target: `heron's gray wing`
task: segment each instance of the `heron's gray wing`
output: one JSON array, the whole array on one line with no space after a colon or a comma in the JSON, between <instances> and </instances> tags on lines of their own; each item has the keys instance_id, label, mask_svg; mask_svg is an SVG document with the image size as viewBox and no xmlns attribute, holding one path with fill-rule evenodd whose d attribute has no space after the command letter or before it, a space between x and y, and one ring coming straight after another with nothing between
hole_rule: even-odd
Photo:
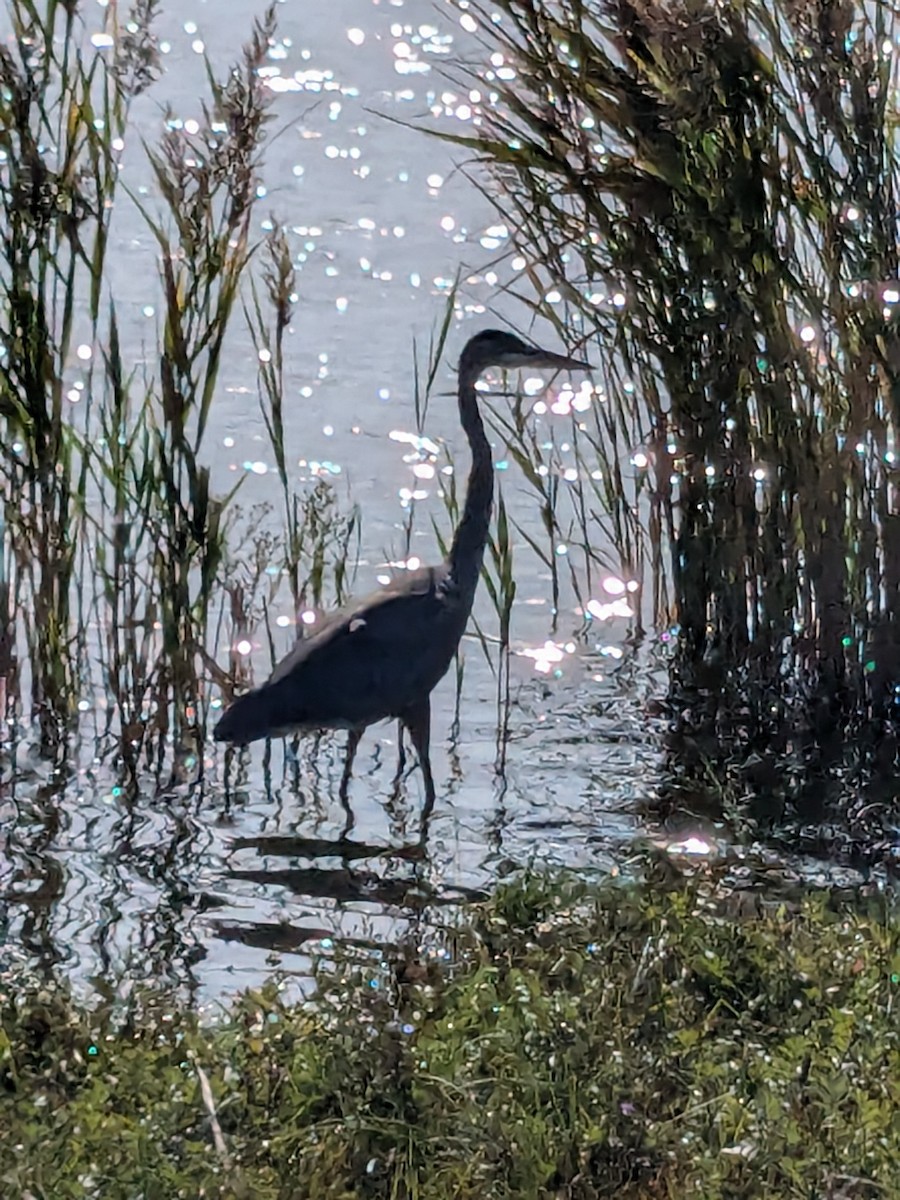
<instances>
[{"instance_id":1,"label":"heron's gray wing","mask_svg":"<svg viewBox=\"0 0 900 1200\"><path fill-rule=\"evenodd\" d=\"M303 702L324 721L369 722L402 710L428 692L447 669L459 638L453 619L452 591L448 593L446 568L427 568L402 576L384 589L328 617L320 628L299 643L273 672L269 684L292 680L303 693Z\"/></svg>"}]
</instances>

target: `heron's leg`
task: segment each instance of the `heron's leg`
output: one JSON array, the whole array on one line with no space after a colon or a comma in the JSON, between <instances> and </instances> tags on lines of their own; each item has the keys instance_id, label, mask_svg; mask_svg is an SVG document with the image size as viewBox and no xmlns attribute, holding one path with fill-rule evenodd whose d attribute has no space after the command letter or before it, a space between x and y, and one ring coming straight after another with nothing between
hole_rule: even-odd
<instances>
[{"instance_id":1,"label":"heron's leg","mask_svg":"<svg viewBox=\"0 0 900 1200\"><path fill-rule=\"evenodd\" d=\"M344 767L339 792L339 798L352 823L352 815L348 800L348 793L349 785L352 775L352 769L358 745L362 736L362 731L350 729L348 737Z\"/></svg>"},{"instance_id":2,"label":"heron's leg","mask_svg":"<svg viewBox=\"0 0 900 1200\"><path fill-rule=\"evenodd\" d=\"M402 717L398 721L397 731L398 741L398 759L397 768L392 781L392 799L395 799L399 793L400 784L406 764L406 757L404 743L404 721Z\"/></svg>"},{"instance_id":3,"label":"heron's leg","mask_svg":"<svg viewBox=\"0 0 900 1200\"><path fill-rule=\"evenodd\" d=\"M425 810L429 814L435 802L435 791L430 761L430 699L426 696L424 700L404 712L401 719L408 730L422 770L426 792Z\"/></svg>"},{"instance_id":4,"label":"heron's leg","mask_svg":"<svg viewBox=\"0 0 900 1200\"><path fill-rule=\"evenodd\" d=\"M405 767L406 759L404 740L404 724L401 718L398 722L398 756L397 779L401 776Z\"/></svg>"}]
</instances>

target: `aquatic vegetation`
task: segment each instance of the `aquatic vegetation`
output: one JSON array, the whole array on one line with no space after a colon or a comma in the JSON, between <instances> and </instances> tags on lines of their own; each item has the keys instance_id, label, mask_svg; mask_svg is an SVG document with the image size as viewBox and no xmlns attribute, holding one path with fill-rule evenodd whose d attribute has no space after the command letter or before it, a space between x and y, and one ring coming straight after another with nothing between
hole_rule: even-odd
<instances>
[{"instance_id":1,"label":"aquatic vegetation","mask_svg":"<svg viewBox=\"0 0 900 1200\"><path fill-rule=\"evenodd\" d=\"M792 890L734 891L727 868L699 868L686 876L650 859L647 883L589 885L562 877L534 876L504 887L426 954L403 946L378 958L322 960L315 997L290 1004L274 984L200 1016L172 995L146 992L86 1005L58 986L7 975L0 984L0 1175L9 1194L80 1198L133 1196L316 1197L656 1197L874 1197L894 1193L898 1187L900 1044L895 1016L900 962L897 913L881 894L860 900Z\"/></svg>"},{"instance_id":2,"label":"aquatic vegetation","mask_svg":"<svg viewBox=\"0 0 900 1200\"><path fill-rule=\"evenodd\" d=\"M109 10L105 32L89 35L77 5L10 0L7 10L14 36L0 54L0 217L4 230L0 256L0 454L4 538L0 593L0 675L18 720L38 717L43 750L58 754L80 714L82 695L104 695L93 716L98 734L112 737L123 766L134 776L140 755L154 749L161 764L173 746L195 748L205 726L210 676L228 687L227 675L214 663L218 646L238 644L266 587L271 590L271 560L258 571L260 545L241 551L236 524L249 519L234 503L236 489L217 495L211 482L206 436L228 333L244 318L258 347L261 407L284 488L287 523L275 554L279 582L283 565L296 607L343 595L356 519L341 512L326 482L300 494L287 487L282 420L282 337L289 318L293 279L289 254L275 227L260 267L251 230L272 99L258 71L275 34L274 5L258 19L238 61L219 81L212 69L201 121L167 120L158 143L138 147L129 126L131 105L162 73L155 33L156 0L138 0L125 20ZM159 272L158 348L134 367L134 345L126 344L107 274L108 251L119 212L144 223L153 244L147 270ZM126 188L120 176L128 139L128 154L142 153L153 187Z\"/></svg>"},{"instance_id":3,"label":"aquatic vegetation","mask_svg":"<svg viewBox=\"0 0 900 1200\"><path fill-rule=\"evenodd\" d=\"M550 451L550 471L568 484L554 487L526 467L525 473L555 529L571 526L584 553L636 584L635 607L652 581L651 621L678 634L671 641L670 713L679 768L695 788L709 768L793 759L798 774L841 774L847 745L864 768L894 771L900 659L897 618L900 549L896 537L898 414L896 409L898 286L896 199L900 177L896 130L897 16L894 4L801 5L737 0L721 5L501 1L497 5L461 4L463 22L484 40L491 62L478 76L484 97L470 136L446 135L490 166L486 188L507 222L527 304L558 328L578 328L603 370L586 405L567 404L569 460ZM524 427L513 426L520 461L535 461ZM797 802L798 794L785 787L781 802Z\"/></svg>"}]
</instances>

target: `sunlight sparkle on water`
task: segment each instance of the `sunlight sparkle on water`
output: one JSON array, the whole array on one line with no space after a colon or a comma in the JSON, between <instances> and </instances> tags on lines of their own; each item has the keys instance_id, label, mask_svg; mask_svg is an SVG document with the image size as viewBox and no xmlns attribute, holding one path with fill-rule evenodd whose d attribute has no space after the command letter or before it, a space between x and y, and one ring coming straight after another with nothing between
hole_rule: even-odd
<instances>
[{"instance_id":1,"label":"sunlight sparkle on water","mask_svg":"<svg viewBox=\"0 0 900 1200\"><path fill-rule=\"evenodd\" d=\"M563 661L567 652L571 653L574 648L574 644L570 643L564 646L548 640L542 646L533 648L526 648L518 652L520 656L533 659L535 671L544 674L549 673ZM571 645L572 650L568 650Z\"/></svg>"},{"instance_id":2,"label":"sunlight sparkle on water","mask_svg":"<svg viewBox=\"0 0 900 1200\"><path fill-rule=\"evenodd\" d=\"M410 445L419 451L434 455L439 454L440 448L431 438L400 430L392 430L389 434L390 440ZM388 389L382 389L386 394ZM387 394L381 398L387 398Z\"/></svg>"},{"instance_id":3,"label":"sunlight sparkle on water","mask_svg":"<svg viewBox=\"0 0 900 1200\"><path fill-rule=\"evenodd\" d=\"M503 224L489 226L481 236L480 243L483 248L492 250L499 248L508 237L509 233L507 226Z\"/></svg>"},{"instance_id":4,"label":"sunlight sparkle on water","mask_svg":"<svg viewBox=\"0 0 900 1200\"><path fill-rule=\"evenodd\" d=\"M594 619L602 621L617 618L627 619L633 617L633 610L625 599L619 598L607 603L591 598L586 607L586 615Z\"/></svg>"},{"instance_id":5,"label":"sunlight sparkle on water","mask_svg":"<svg viewBox=\"0 0 900 1200\"><path fill-rule=\"evenodd\" d=\"M595 387L588 381L583 381L573 398L571 406L575 412L586 412L591 406L595 393Z\"/></svg>"},{"instance_id":6,"label":"sunlight sparkle on water","mask_svg":"<svg viewBox=\"0 0 900 1200\"><path fill-rule=\"evenodd\" d=\"M407 507L411 502L426 499L429 493L426 489L411 489L404 487L399 489L398 494L403 507Z\"/></svg>"}]
</instances>

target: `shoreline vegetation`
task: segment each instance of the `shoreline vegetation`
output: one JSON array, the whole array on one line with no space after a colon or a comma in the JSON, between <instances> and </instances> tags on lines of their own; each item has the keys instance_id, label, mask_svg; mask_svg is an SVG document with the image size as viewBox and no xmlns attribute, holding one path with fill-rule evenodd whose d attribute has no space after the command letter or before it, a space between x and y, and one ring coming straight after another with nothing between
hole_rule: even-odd
<instances>
[{"instance_id":1,"label":"shoreline vegetation","mask_svg":"<svg viewBox=\"0 0 900 1200\"><path fill-rule=\"evenodd\" d=\"M900 30L895 3L845 0L670 0L458 1L461 17L481 41L483 67L457 67L450 76L490 97L479 129L434 132L466 153L471 176L493 202L523 266L515 292L541 318L596 349L604 393L570 424L578 477L548 504L548 478L536 476L528 426L511 421L506 431L554 536L589 563L599 526L620 557L609 567L647 593L654 628L673 631L669 666L667 804L703 793L759 830L805 812L814 823L832 816L863 841L896 821L900 708L900 321L898 97ZM550 481L560 473L557 446L549 453Z\"/></svg>"},{"instance_id":2,"label":"shoreline vegetation","mask_svg":"<svg viewBox=\"0 0 900 1200\"><path fill-rule=\"evenodd\" d=\"M320 963L312 1000L286 1005L274 983L200 1019L194 1006L153 990L83 1003L57 982L27 982L5 971L0 990L0 1178L6 1196L39 1200L194 1200L199 1196L255 1200L347 1200L351 1197L435 1200L578 1200L680 1197L874 1200L900 1192L900 920L881 893L845 895L805 888L735 890L731 870L705 865L680 872L668 859L650 857L642 883L587 883L567 877L534 875L501 887L426 954L412 946L355 961L351 954Z\"/></svg>"},{"instance_id":3,"label":"shoreline vegetation","mask_svg":"<svg viewBox=\"0 0 900 1200\"><path fill-rule=\"evenodd\" d=\"M198 771L209 708L248 684L248 662L234 647L252 635L275 651L268 611L282 586L298 610L342 601L352 580L358 516L323 478L296 491L285 452L283 343L297 297L291 252L282 227L260 215L259 178L271 120L271 96L260 73L275 35L275 5L259 15L237 61L219 75L211 65L198 119L185 123L164 107L157 139L142 143L130 120L134 104L164 73L154 26L160 0L136 0L126 17L110 5L104 32L91 35L78 4L7 0L11 36L0 53L0 491L4 537L0 573L0 675L11 738L34 736L44 757L62 761L77 730L92 735L134 793L140 773ZM214 493L209 464L209 419L230 332L243 320L256 353L259 404L283 498L283 517L272 519L270 506L240 507L240 482L225 495ZM107 257L122 212L145 231L149 308L157 317L152 351L134 346L135 330L126 332L107 282Z\"/></svg>"},{"instance_id":4,"label":"shoreline vegetation","mask_svg":"<svg viewBox=\"0 0 900 1200\"><path fill-rule=\"evenodd\" d=\"M340 601L351 585L360 520L322 479L297 492L285 449L285 339L297 293L290 242L275 220L257 245L257 179L271 112L259 72L275 32L274 4L257 20L239 61L210 87L193 133L173 117L145 153L152 189L130 194L119 177L131 105L161 74L153 28L158 0L137 0L124 23L110 4L100 52L88 50L77 0L7 0L13 33L0 49L0 725L10 725L1 764L17 826L8 846L28 868L3 899L41 911L40 964L19 969L14 945L0 955L0 1195L23 1200L351 1200L642 1200L646 1198L873 1200L900 1195L900 927L895 900L900 659L900 296L896 13L885 0L500 1L457 5L505 67L475 76L496 99L475 136L451 138L478 157L481 184L498 202L524 267L519 298L587 352L600 343L604 391L572 416L566 443L538 434L524 395L494 427L540 510L546 540L527 537L499 492L485 579L500 633L477 631L496 668L499 772L508 736L515 555L534 553L546 565L552 602L571 592L585 611L598 572L616 572L626 603L646 597L669 690L649 714L668 751L649 819L700 813L730 834L878 868L878 883L849 890L786 885L784 871L645 856L637 883L524 872L428 941L361 954L344 945L317 963L311 999L286 1003L288 972L210 1015L182 992L98 978L90 1000L70 991L52 918L66 868L34 900L59 825L77 723L117 782L110 799L124 813L155 774L154 803L167 803L167 782L201 781L208 708L248 682L242 639L274 640L268 614L279 587L301 608ZM243 319L257 355L259 398L284 502L281 522L213 493L203 444L230 328ZM144 220L158 265L158 332L152 357L135 369L104 281L115 210L128 202ZM31 737L50 772L34 809L19 811L17 749ZM196 830L185 821L172 850L178 885L159 902L170 909L193 888ZM421 423L455 311L450 303L414 396ZM81 714L79 695L99 685L109 704ZM645 634L636 606L633 643Z\"/></svg>"}]
</instances>

